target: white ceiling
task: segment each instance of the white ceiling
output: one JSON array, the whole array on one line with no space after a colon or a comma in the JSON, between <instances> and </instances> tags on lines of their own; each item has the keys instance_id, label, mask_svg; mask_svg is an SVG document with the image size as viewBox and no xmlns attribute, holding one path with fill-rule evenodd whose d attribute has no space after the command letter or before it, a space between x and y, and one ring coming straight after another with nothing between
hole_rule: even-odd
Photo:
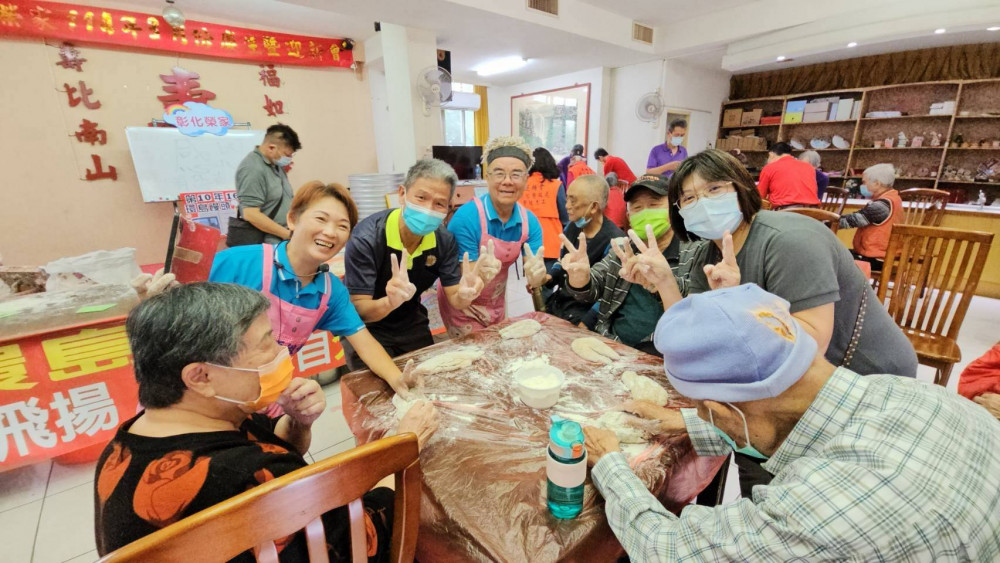
<instances>
[{"instance_id":1,"label":"white ceiling","mask_svg":"<svg viewBox=\"0 0 1000 563\"><path fill-rule=\"evenodd\" d=\"M699 16L704 16L741 5L752 4L755 0L615 0L613 4L615 13L622 15L645 25L658 26L669 26L673 23ZM605 0L580 0L581 2L602 8L607 9L609 2Z\"/></svg>"}]
</instances>

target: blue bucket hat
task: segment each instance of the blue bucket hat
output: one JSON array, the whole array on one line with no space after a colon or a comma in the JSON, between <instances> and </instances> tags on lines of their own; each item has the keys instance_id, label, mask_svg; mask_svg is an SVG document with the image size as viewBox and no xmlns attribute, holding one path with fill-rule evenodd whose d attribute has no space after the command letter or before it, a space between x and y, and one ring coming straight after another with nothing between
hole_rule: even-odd
<instances>
[{"instance_id":1,"label":"blue bucket hat","mask_svg":"<svg viewBox=\"0 0 1000 563\"><path fill-rule=\"evenodd\" d=\"M690 296L672 306L659 320L654 335L654 345L663 354L665 371L669 381L678 392L691 399L725 402L743 402L776 397L801 378L810 366L817 352L817 343L790 314L788 302L751 283Z\"/></svg>"}]
</instances>

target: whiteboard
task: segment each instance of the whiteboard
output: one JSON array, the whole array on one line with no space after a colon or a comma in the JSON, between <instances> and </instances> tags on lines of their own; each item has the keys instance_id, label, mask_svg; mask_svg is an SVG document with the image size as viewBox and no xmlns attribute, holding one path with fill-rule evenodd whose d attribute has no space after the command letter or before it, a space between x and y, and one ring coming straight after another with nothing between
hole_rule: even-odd
<instances>
[{"instance_id":1,"label":"whiteboard","mask_svg":"<svg viewBox=\"0 0 1000 563\"><path fill-rule=\"evenodd\" d=\"M180 193L235 189L235 172L240 163L263 139L265 132L258 130L230 130L223 136L207 134L196 137L185 136L173 128L145 127L126 127L126 135L144 202L176 201Z\"/></svg>"}]
</instances>

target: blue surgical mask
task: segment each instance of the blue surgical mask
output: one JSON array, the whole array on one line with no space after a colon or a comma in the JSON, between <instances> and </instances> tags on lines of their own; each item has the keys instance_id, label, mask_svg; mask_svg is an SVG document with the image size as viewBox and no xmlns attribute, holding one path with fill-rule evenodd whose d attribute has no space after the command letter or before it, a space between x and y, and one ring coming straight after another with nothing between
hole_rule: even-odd
<instances>
[{"instance_id":1,"label":"blue surgical mask","mask_svg":"<svg viewBox=\"0 0 1000 563\"><path fill-rule=\"evenodd\" d=\"M678 147L682 145L683 141L683 136L672 136L670 141L672 146Z\"/></svg>"},{"instance_id":2,"label":"blue surgical mask","mask_svg":"<svg viewBox=\"0 0 1000 563\"><path fill-rule=\"evenodd\" d=\"M737 192L730 192L715 198L700 197L693 205L679 210L680 215L684 220L685 229L703 239L718 240L722 239L726 231L733 232L742 223L743 217L739 205Z\"/></svg>"},{"instance_id":3,"label":"blue surgical mask","mask_svg":"<svg viewBox=\"0 0 1000 563\"><path fill-rule=\"evenodd\" d=\"M424 236L434 231L443 221L446 213L436 212L408 202L402 210L402 215L404 222L409 230L414 234L420 236Z\"/></svg>"},{"instance_id":4,"label":"blue surgical mask","mask_svg":"<svg viewBox=\"0 0 1000 563\"><path fill-rule=\"evenodd\" d=\"M282 156L274 163L279 167L283 168L287 166L292 163L292 158L288 156Z\"/></svg>"},{"instance_id":5,"label":"blue surgical mask","mask_svg":"<svg viewBox=\"0 0 1000 563\"><path fill-rule=\"evenodd\" d=\"M763 454L753 447L750 442L748 428L745 416L742 411L730 403L725 403L738 412L743 421L744 430L746 439L746 445L742 448L738 447L734 440L723 431L714 425L714 417L711 410L709 410L710 422L717 433L736 453L740 453L752 457L763 460L767 460L770 458Z\"/></svg>"},{"instance_id":6,"label":"blue surgical mask","mask_svg":"<svg viewBox=\"0 0 1000 563\"><path fill-rule=\"evenodd\" d=\"M865 184L861 184L860 187L860 192L863 196L867 198L871 198L872 197L872 193L871 192Z\"/></svg>"},{"instance_id":7,"label":"blue surgical mask","mask_svg":"<svg viewBox=\"0 0 1000 563\"><path fill-rule=\"evenodd\" d=\"M582 217L574 221L574 223L577 227L581 229L585 227L590 221L590 219L586 217Z\"/></svg>"}]
</instances>

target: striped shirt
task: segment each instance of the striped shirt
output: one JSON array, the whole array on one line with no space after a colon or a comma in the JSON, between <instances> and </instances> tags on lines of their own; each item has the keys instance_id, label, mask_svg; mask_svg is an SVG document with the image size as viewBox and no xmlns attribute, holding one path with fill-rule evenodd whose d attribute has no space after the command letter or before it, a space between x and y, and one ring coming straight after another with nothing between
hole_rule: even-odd
<instances>
[{"instance_id":1,"label":"striped shirt","mask_svg":"<svg viewBox=\"0 0 1000 563\"><path fill-rule=\"evenodd\" d=\"M776 476L769 485L754 486L753 496L722 507L685 506L679 518L668 512L632 473L622 453L604 455L592 471L593 481L605 499L609 524L634 561L809 561L832 560L867 561L1000 561L1000 423L979 406L940 387L889 375L860 376L844 368L838 368L764 468ZM691 409L683 409L694 449L701 455L718 455L731 451L707 423Z\"/></svg>"}]
</instances>

